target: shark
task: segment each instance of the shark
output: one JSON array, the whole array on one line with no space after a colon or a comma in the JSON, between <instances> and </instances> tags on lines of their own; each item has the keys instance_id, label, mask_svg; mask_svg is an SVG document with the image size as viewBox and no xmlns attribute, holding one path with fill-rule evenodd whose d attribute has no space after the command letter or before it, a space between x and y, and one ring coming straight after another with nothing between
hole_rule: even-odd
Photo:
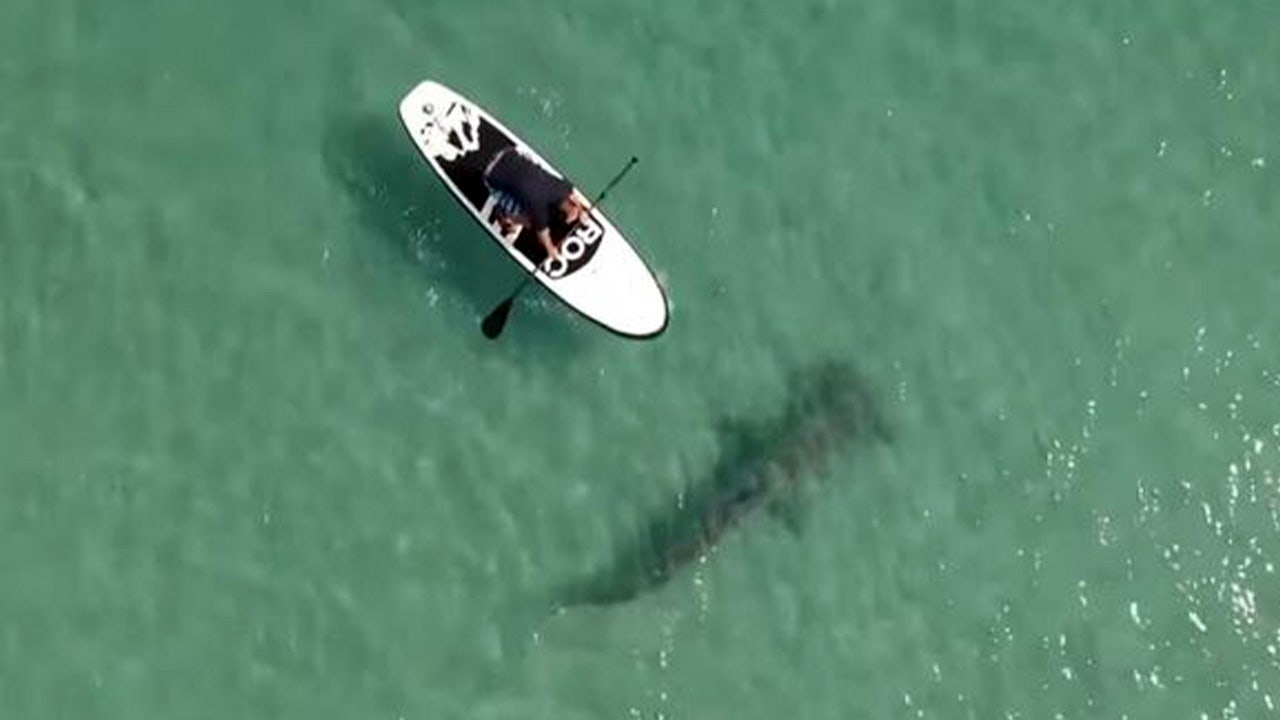
<instances>
[{"instance_id":1,"label":"shark","mask_svg":"<svg viewBox=\"0 0 1280 720\"><path fill-rule=\"evenodd\" d=\"M775 515L795 531L799 530L795 509L802 487L825 469L831 457L858 443L891 441L892 434L865 379L848 362L828 361L803 368L789 378L784 402L774 414L758 419L721 418L715 425L720 450L712 467L641 522L639 531L622 543L608 563L570 582L558 594L560 608L585 605L608 605L627 602L670 581L682 568L709 555L725 535L759 512Z\"/></svg>"}]
</instances>

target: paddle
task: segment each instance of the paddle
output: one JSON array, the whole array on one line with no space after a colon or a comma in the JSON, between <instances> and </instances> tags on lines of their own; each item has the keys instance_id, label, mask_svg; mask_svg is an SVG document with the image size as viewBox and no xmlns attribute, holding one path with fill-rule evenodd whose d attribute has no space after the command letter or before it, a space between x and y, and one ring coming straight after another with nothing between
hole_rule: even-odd
<instances>
[{"instance_id":1,"label":"paddle","mask_svg":"<svg viewBox=\"0 0 1280 720\"><path fill-rule=\"evenodd\" d=\"M526 275L507 298L490 312L482 321L481 328L485 336L490 339L496 339L504 329L515 299L537 272L536 265L534 271ZM638 161L638 157L632 156L629 161L624 167L605 187L597 196L592 203L592 208L596 207L602 202L609 191L614 188Z\"/></svg>"}]
</instances>

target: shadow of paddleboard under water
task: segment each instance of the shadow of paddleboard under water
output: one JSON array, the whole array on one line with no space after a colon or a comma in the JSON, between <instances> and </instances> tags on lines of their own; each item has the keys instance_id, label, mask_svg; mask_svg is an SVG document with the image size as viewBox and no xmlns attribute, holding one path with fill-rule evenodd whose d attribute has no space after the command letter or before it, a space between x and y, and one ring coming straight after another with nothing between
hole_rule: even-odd
<instances>
[{"instance_id":1,"label":"shadow of paddleboard under water","mask_svg":"<svg viewBox=\"0 0 1280 720\"><path fill-rule=\"evenodd\" d=\"M522 278L523 273L454 200L415 149L396 118L354 115L338 117L330 123L323 142L323 159L329 173L354 201L362 225L389 243L408 260L444 282L475 311L476 327L464 329L479 336L479 319L495 307ZM580 332L570 325L570 309L557 307L558 301L539 288L530 285L517 305L502 345L529 344L575 350L584 342Z\"/></svg>"},{"instance_id":2,"label":"shadow of paddleboard under water","mask_svg":"<svg viewBox=\"0 0 1280 720\"><path fill-rule=\"evenodd\" d=\"M794 525L793 504L804 481L820 473L831 456L857 443L891 441L891 434L867 385L849 364L825 363L796 374L790 383L787 403L777 415L760 421L721 421L718 433L722 453L710 471L653 516L636 537L624 544L609 563L564 588L555 595L560 607L623 603L670 580L681 567L707 554L725 534L759 509L773 512Z\"/></svg>"}]
</instances>

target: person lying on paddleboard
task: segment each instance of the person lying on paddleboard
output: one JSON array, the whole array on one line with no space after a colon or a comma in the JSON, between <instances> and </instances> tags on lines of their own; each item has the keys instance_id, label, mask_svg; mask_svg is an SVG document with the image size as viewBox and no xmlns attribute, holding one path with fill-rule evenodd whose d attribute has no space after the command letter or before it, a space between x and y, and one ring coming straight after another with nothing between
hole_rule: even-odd
<instances>
[{"instance_id":1,"label":"person lying on paddleboard","mask_svg":"<svg viewBox=\"0 0 1280 720\"><path fill-rule=\"evenodd\" d=\"M523 225L532 229L552 260L559 260L559 250L550 233L550 225L556 218L562 218L567 225L572 226L590 209L590 203L572 184L551 174L512 146L499 152L489 164L484 173L485 184L497 195L498 218L504 235L508 234L515 225Z\"/></svg>"}]
</instances>

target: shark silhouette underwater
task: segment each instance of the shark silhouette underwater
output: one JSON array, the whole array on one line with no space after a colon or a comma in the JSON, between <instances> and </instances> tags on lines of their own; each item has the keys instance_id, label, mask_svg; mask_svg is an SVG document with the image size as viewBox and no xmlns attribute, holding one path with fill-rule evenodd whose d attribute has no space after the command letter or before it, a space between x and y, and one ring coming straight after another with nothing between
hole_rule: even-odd
<instances>
[{"instance_id":1,"label":"shark silhouette underwater","mask_svg":"<svg viewBox=\"0 0 1280 720\"><path fill-rule=\"evenodd\" d=\"M849 364L828 362L792 375L783 409L772 417L757 421L721 420L717 433L721 450L715 465L698 482L692 483L646 522L640 531L614 554L612 561L566 586L557 596L559 607L614 604L628 601L669 581L680 568L710 553L724 535L758 510L766 510L787 520L804 480L821 472L832 455L858 443L891 441L890 433L865 382Z\"/></svg>"}]
</instances>

